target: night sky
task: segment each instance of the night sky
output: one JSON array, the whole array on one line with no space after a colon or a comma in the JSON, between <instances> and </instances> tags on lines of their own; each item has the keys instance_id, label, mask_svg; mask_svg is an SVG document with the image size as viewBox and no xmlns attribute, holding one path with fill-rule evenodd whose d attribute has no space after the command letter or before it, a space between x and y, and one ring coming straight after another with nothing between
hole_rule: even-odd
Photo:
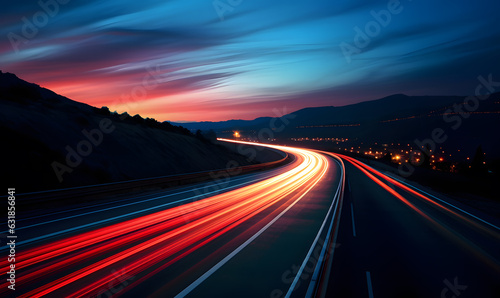
<instances>
[{"instance_id":1,"label":"night sky","mask_svg":"<svg viewBox=\"0 0 500 298\"><path fill-rule=\"evenodd\" d=\"M500 0L446 0L360 1L344 0L312 1L276 0L205 0L141 1L83 0L62 1L42 0L50 5L44 9L35 1L4 2L0 16L0 68L75 100L98 106L107 106L112 110L125 111L162 120L185 121L244 119L273 115L273 109L292 111L309 106L344 105L378 98L396 93L412 95L473 95L478 76L491 74L500 82L500 26L498 22Z\"/></svg>"}]
</instances>

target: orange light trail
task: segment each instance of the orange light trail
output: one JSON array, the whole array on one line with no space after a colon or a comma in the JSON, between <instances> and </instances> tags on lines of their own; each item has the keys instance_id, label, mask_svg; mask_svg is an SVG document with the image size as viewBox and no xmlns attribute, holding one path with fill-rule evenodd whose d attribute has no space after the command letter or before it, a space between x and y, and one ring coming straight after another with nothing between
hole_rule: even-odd
<instances>
[{"instance_id":1,"label":"orange light trail","mask_svg":"<svg viewBox=\"0 0 500 298\"><path fill-rule=\"evenodd\" d=\"M160 270L166 267L265 210L274 206L278 208L292 198L305 193L322 178L330 162L322 155L305 149L266 145L297 156L292 169L276 176L241 188L200 200L83 233L26 250L17 257L16 270L23 270L24 274L19 276L16 281L17 287L49 279L45 284L18 297L39 297L49 294L79 297L95 294L101 288L116 280L117 276L134 276L142 273L142 277L133 282L136 283L158 271L157 264L161 263ZM123 269L117 273L109 274L112 267L120 265ZM67 275L51 278L55 272L65 272ZM1 261L0 267L6 269L8 265L6 261ZM94 258L98 260L90 265L87 261ZM7 289L7 284L3 283L2 290Z\"/></svg>"},{"instance_id":2,"label":"orange light trail","mask_svg":"<svg viewBox=\"0 0 500 298\"><path fill-rule=\"evenodd\" d=\"M424 200L437 208L445 211L471 225L494 236L495 238L500 239L500 235L494 231L460 214L446 207L397 181L377 171L353 158L344 155L336 154L330 154L332 155L336 155L348 161L362 172L373 181L397 198L413 210L429 221L431 223L446 236L465 247L479 259L498 272L500 272L500 264L490 255L480 247L469 241L456 232L449 229L446 225L435 220L421 210L388 185L383 182L370 173L371 172L388 181L395 186Z\"/></svg>"},{"instance_id":3,"label":"orange light trail","mask_svg":"<svg viewBox=\"0 0 500 298\"><path fill-rule=\"evenodd\" d=\"M359 166L380 177L392 184L409 193L420 198L426 202L441 210L461 219L476 228L488 233L494 237L499 238L499 234L486 227L475 221L459 213L454 211L449 208L413 189L388 176L381 173L361 162L355 159L342 155L342 158L344 158L357 166Z\"/></svg>"},{"instance_id":4,"label":"orange light trail","mask_svg":"<svg viewBox=\"0 0 500 298\"><path fill-rule=\"evenodd\" d=\"M428 216L415 206L408 201L408 200L398 193L393 189L387 185L370 173L356 160L347 156L342 155L338 155L340 156L348 161L356 167L377 184L384 189L400 200L404 203L409 207L418 213L425 218L434 223L437 224L433 219Z\"/></svg>"}]
</instances>

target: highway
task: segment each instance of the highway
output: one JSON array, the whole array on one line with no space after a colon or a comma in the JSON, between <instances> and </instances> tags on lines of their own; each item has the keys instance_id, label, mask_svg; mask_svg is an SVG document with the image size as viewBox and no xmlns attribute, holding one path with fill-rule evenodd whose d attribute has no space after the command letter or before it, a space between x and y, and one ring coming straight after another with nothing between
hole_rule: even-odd
<instances>
[{"instance_id":1,"label":"highway","mask_svg":"<svg viewBox=\"0 0 500 298\"><path fill-rule=\"evenodd\" d=\"M492 223L474 215L475 210L468 210L466 206L461 206L449 199L444 199L391 176L386 175L350 157L340 156L344 160L346 168L346 189L344 195L337 245L331 264L331 271L320 294L331 297L500 297L500 226L497 221Z\"/></svg>"},{"instance_id":2,"label":"highway","mask_svg":"<svg viewBox=\"0 0 500 298\"><path fill-rule=\"evenodd\" d=\"M16 297L105 297L112 296L141 297L206 296L209 292L216 296L235 296L244 297L267 296L296 291L306 292L309 288L291 275L284 281L282 275L298 266L300 271L311 270L304 265L314 257L312 253L318 247L325 255L327 242L332 233L331 224L341 199L342 169L335 159L308 150L273 146L286 152L295 158L290 164L268 171L232 177L230 181L218 182L224 187L209 187L204 183L131 198L123 197L98 204L83 204L51 210L40 210L18 219L17 228L18 233L16 263ZM7 261L2 259L1 266L7 271ZM0 290L8 294L5 281ZM318 272L323 262L315 262L318 266ZM249 282L258 285L249 288Z\"/></svg>"},{"instance_id":3,"label":"highway","mask_svg":"<svg viewBox=\"0 0 500 298\"><path fill-rule=\"evenodd\" d=\"M284 151L292 157L292 162L273 169L158 191L131 195L123 194L103 201L73 204L69 206L25 212L15 225L18 232L16 264L17 275L15 297L435 297L500 297L500 225L496 219L487 218L443 196L437 196L395 177L388 176L350 157L306 149L251 143ZM3 279L0 295L8 296L7 283ZM1 267L8 271L6 260L0 260ZM6 246L1 251L7 254Z\"/></svg>"}]
</instances>

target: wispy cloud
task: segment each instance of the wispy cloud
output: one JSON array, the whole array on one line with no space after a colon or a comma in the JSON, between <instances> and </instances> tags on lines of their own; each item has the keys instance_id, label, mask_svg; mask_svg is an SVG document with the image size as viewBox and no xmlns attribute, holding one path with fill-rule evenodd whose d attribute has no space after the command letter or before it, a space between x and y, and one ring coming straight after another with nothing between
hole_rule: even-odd
<instances>
[{"instance_id":1,"label":"wispy cloud","mask_svg":"<svg viewBox=\"0 0 500 298\"><path fill-rule=\"evenodd\" d=\"M272 107L288 105L292 110L308 106L341 105L395 93L426 94L466 94L471 91L466 82L473 82L478 74L500 71L500 61L495 58L500 46L500 29L497 25L496 16L500 3L485 0L471 1L400 1L404 8L359 54L353 56L352 63L346 63L338 44L344 41L351 42L355 36L354 26L362 27L373 19L371 12L386 8L388 2L378 1L319 0L313 2L276 0L271 2L260 0L242 2L221 21L210 1L193 0L152 1L125 3L113 0L73 1L61 6L35 36L20 44L18 52L14 51L7 35L12 32L22 36L25 20L32 21L33 15L43 10L36 1L9 4L1 11L0 44L0 63L2 70L16 73L26 80L35 82L75 99L96 105L113 105L117 98L139 84L150 68L161 69L162 80L133 111L162 119L205 120L220 120L228 118L251 118L272 114Z\"/></svg>"}]
</instances>

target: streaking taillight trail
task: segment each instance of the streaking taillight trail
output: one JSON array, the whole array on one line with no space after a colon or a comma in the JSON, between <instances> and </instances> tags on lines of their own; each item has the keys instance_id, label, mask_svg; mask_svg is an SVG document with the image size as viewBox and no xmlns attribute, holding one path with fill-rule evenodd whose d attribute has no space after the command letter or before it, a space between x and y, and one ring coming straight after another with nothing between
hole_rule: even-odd
<instances>
[{"instance_id":1,"label":"streaking taillight trail","mask_svg":"<svg viewBox=\"0 0 500 298\"><path fill-rule=\"evenodd\" d=\"M291 194L304 192L322 178L328 167L329 162L323 155L303 149L275 146L267 146L279 149L296 156L295 167L274 177L234 190L204 199L82 233L23 251L19 255L17 262L17 269L24 273L17 278L17 288L27 287L31 284L42 284L19 297L41 297L46 295L76 297L95 295L97 289L112 284L121 276L138 276L131 284L138 283L175 262L270 207L286 203ZM117 266L123 269L117 271L111 270ZM0 266L7 268L5 260Z\"/></svg>"},{"instance_id":2,"label":"streaking taillight trail","mask_svg":"<svg viewBox=\"0 0 500 298\"><path fill-rule=\"evenodd\" d=\"M283 151L296 158L289 166L277 169L275 176L246 185L226 192L145 215L78 233L20 251L16 257L16 270L21 273L17 276L16 287L22 291L18 297L85 297L99 295L99 289L116 286L120 281L133 275L134 279L127 281L127 286L120 294L140 285L164 270L177 263L183 264L192 255L224 237L228 234L245 226L244 231L261 231L275 222L315 187L325 177L332 162L326 155L334 156L339 162L341 177L337 192L329 204L330 208L316 237L325 229L328 241L334 241L340 220L343 189L345 177L344 165L340 159L347 161L363 174L390 194L387 199L396 198L417 213L428 222L487 262L490 257L474 244L464 240L424 206L422 202L483 232L498 239L499 235L497 231L461 211L431 198L351 157L337 154L297 148L224 140L228 142L265 146ZM323 281L320 273L330 271L332 256L321 256L322 260L327 258L329 266L316 265L314 277L307 292L313 294ZM244 233L232 252L227 252L226 256L212 262L218 264L261 234L253 233ZM316 239L302 263L306 264L310 254L316 246ZM0 266L6 270L9 264L3 259ZM7 285L4 281L0 293L6 292ZM288 292L294 292L295 280ZM500 268L493 262L489 262L496 270ZM192 285L203 281L202 275ZM180 294L191 291L191 285ZM326 254L326 242L321 251ZM163 293L160 284L157 293Z\"/></svg>"},{"instance_id":3,"label":"streaking taillight trail","mask_svg":"<svg viewBox=\"0 0 500 298\"><path fill-rule=\"evenodd\" d=\"M454 210L405 185L398 181L378 171L355 159L345 155L335 154L350 163L361 171L369 178L424 218L445 236L457 243L495 270L500 273L500 265L493 256L488 253L479 246L470 241L461 235L460 231L453 230L443 221L432 215L427 211L425 211L400 193L399 192L407 193L414 197L416 197L437 210L457 219L462 223L470 226L496 240L500 240L500 235L497 227L491 224L476 220L477 219L464 211L457 208ZM386 183L374 176L375 175L386 181Z\"/></svg>"}]
</instances>

